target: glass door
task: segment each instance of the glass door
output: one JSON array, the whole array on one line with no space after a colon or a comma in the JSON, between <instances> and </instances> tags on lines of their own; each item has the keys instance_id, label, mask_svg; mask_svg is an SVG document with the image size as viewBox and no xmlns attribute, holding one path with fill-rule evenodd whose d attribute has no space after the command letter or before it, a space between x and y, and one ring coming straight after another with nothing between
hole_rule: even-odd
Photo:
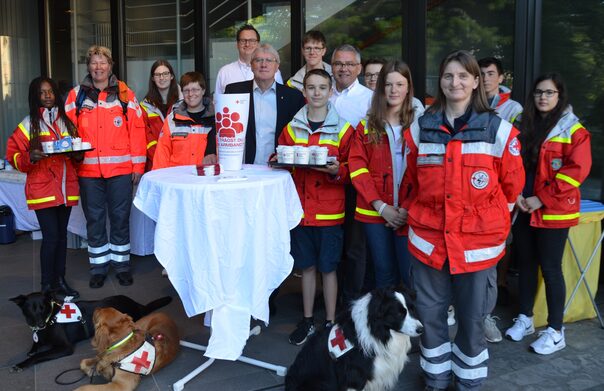
<instances>
[{"instance_id":1,"label":"glass door","mask_svg":"<svg viewBox=\"0 0 604 391\"><path fill-rule=\"evenodd\" d=\"M208 0L208 12L210 56L210 65L208 79L208 85L213 89L218 71L223 65L235 61L238 57L236 42L236 31L242 25L247 23L252 25L260 32L261 42L270 44L280 53L280 70L285 81L291 76L291 16L292 2L277 0L250 0L246 1L230 0Z\"/></svg>"}]
</instances>

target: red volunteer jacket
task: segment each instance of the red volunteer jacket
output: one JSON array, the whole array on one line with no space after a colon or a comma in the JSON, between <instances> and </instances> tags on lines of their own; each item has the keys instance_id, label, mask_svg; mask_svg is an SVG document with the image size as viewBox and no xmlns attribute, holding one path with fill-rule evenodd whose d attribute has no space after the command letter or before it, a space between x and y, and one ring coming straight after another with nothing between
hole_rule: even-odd
<instances>
[{"instance_id":1,"label":"red volunteer jacket","mask_svg":"<svg viewBox=\"0 0 604 391\"><path fill-rule=\"evenodd\" d=\"M401 206L408 209L409 241L409 251L422 262L440 271L448 258L451 275L482 270L494 266L505 253L505 242L510 229L510 213L524 185L524 171L520 154L520 145L517 138L518 132L513 126L493 113L472 113L464 129L452 136L443 124L442 113L428 113L419 119L419 129L411 128L405 135L407 161L408 165L399 194Z\"/></svg>"},{"instance_id":2,"label":"red volunteer jacket","mask_svg":"<svg viewBox=\"0 0 604 391\"><path fill-rule=\"evenodd\" d=\"M16 128L8 140L6 158L14 168L27 174L25 189L26 201L28 209L34 210L47 208L61 205L72 206L77 205L79 198L79 189L76 172L73 162L68 156L63 154L50 156L35 163L31 163L29 154L30 146L30 119L28 115ZM62 120L57 120L58 111L56 107L49 110L43 108L43 120L40 125L40 142L54 141L69 135Z\"/></svg>"},{"instance_id":3,"label":"red volunteer jacket","mask_svg":"<svg viewBox=\"0 0 604 391\"><path fill-rule=\"evenodd\" d=\"M145 128L140 107L133 92L123 83L119 83L115 75L110 76L109 85L104 91L99 91L93 87L91 78L88 74L83 82L70 91L65 104L65 110L70 119L76 124L83 142L90 142L95 150L86 152L83 162L78 166L78 175L83 177L104 178L134 173L144 173L146 154L146 145ZM78 113L76 98L80 89L84 89L86 94ZM127 101L126 116L123 109L120 96Z\"/></svg>"},{"instance_id":4,"label":"red volunteer jacket","mask_svg":"<svg viewBox=\"0 0 604 391\"><path fill-rule=\"evenodd\" d=\"M354 129L349 123L339 117L335 109L329 104L328 114L322 127L313 132L309 129L307 117L307 106L305 106L295 115L293 120L285 127L278 140L279 145L323 146L328 148L328 156L335 156L340 164L338 174L333 177L326 173L306 168L297 168L293 170L293 177L304 212L303 218L300 225L307 226L333 226L343 223L345 215L345 192L343 184L347 183L349 178L348 163L348 156Z\"/></svg>"},{"instance_id":5,"label":"red volunteer jacket","mask_svg":"<svg viewBox=\"0 0 604 391\"><path fill-rule=\"evenodd\" d=\"M530 225L535 227L550 228L564 228L573 226L578 224L581 197L579 187L588 175L592 164L590 138L590 134L583 126L569 108L547 136L541 148L534 183L534 194L543 202L543 207L532 213Z\"/></svg>"},{"instance_id":6,"label":"red volunteer jacket","mask_svg":"<svg viewBox=\"0 0 604 391\"><path fill-rule=\"evenodd\" d=\"M352 182L357 191L357 196L355 216L356 220L367 223L385 223L385 221L372 206L373 201L380 200L389 205L398 206L398 195L400 182L396 179L403 174L395 175L395 166L396 148L402 148L402 146L395 146L393 130L388 124L385 132L378 143L374 143L369 136L365 118L358 124L351 147L349 159L350 175Z\"/></svg>"},{"instance_id":7,"label":"red volunteer jacket","mask_svg":"<svg viewBox=\"0 0 604 391\"><path fill-rule=\"evenodd\" d=\"M145 124L145 129L147 148L145 171L150 171L153 166L153 161L158 141L164 122L164 117L160 109L147 100L145 100L140 103L142 110L142 117ZM168 114L172 111L172 106L168 110Z\"/></svg>"}]
</instances>

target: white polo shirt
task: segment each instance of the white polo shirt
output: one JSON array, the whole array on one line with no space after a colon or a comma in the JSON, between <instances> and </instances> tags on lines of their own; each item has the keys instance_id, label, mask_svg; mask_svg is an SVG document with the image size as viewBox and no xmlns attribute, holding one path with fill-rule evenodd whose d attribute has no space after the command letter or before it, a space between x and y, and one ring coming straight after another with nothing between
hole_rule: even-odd
<instances>
[{"instance_id":1,"label":"white polo shirt","mask_svg":"<svg viewBox=\"0 0 604 391\"><path fill-rule=\"evenodd\" d=\"M216 78L216 86L214 92L216 93L223 94L227 85L232 83L250 80L252 80L254 76L250 65L247 64L238 59L237 61L227 64L220 68ZM283 82L281 74L278 69L274 77L276 81L282 84Z\"/></svg>"},{"instance_id":2,"label":"white polo shirt","mask_svg":"<svg viewBox=\"0 0 604 391\"><path fill-rule=\"evenodd\" d=\"M359 83L358 78L347 88L339 92L337 90L334 83L332 96L330 97L330 101L334 106L339 116L343 118L350 123L353 127L357 126L361 119L365 118L370 107L373 91Z\"/></svg>"}]
</instances>

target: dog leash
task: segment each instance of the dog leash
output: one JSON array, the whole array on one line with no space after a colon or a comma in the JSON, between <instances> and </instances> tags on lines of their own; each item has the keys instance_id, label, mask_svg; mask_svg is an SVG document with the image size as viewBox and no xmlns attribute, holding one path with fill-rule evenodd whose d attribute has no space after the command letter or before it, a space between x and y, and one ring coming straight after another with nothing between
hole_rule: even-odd
<instances>
[{"instance_id":1,"label":"dog leash","mask_svg":"<svg viewBox=\"0 0 604 391\"><path fill-rule=\"evenodd\" d=\"M64 382L59 380L60 377L70 372L77 371L81 371L81 369L79 368L71 368L73 369L68 369L58 374L55 378L55 383L61 385L71 385L79 382L86 377L86 373L82 374L82 376L75 380L70 382ZM91 385L92 383L92 376L91 378Z\"/></svg>"}]
</instances>

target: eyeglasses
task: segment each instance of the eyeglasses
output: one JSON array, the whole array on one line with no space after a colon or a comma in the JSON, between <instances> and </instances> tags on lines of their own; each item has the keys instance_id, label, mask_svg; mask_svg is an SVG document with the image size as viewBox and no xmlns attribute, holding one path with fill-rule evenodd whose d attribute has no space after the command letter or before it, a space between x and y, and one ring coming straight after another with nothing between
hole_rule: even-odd
<instances>
[{"instance_id":1,"label":"eyeglasses","mask_svg":"<svg viewBox=\"0 0 604 391\"><path fill-rule=\"evenodd\" d=\"M358 65L359 65L359 63L355 63L349 62L345 63L339 62L337 61L332 64L334 68L352 68Z\"/></svg>"},{"instance_id":2,"label":"eyeglasses","mask_svg":"<svg viewBox=\"0 0 604 391\"><path fill-rule=\"evenodd\" d=\"M266 63L270 64L278 62L276 61L278 60L271 58L256 58L252 59L252 62L256 64Z\"/></svg>"},{"instance_id":3,"label":"eyeglasses","mask_svg":"<svg viewBox=\"0 0 604 391\"><path fill-rule=\"evenodd\" d=\"M317 53L324 49L324 47L316 47L306 46L308 47L304 47L303 50L306 53L317 52Z\"/></svg>"},{"instance_id":4,"label":"eyeglasses","mask_svg":"<svg viewBox=\"0 0 604 391\"><path fill-rule=\"evenodd\" d=\"M375 72L377 73L365 73L364 77L366 78L364 79L377 79L379 75L379 72Z\"/></svg>"},{"instance_id":5,"label":"eyeglasses","mask_svg":"<svg viewBox=\"0 0 604 391\"><path fill-rule=\"evenodd\" d=\"M182 90L183 95L197 94L200 93L202 89L200 88L189 88L191 89L186 88Z\"/></svg>"},{"instance_id":6,"label":"eyeglasses","mask_svg":"<svg viewBox=\"0 0 604 391\"><path fill-rule=\"evenodd\" d=\"M543 90L537 89L533 92L533 96L537 98L542 97L540 96L545 95L545 97L550 98L554 96L554 95L559 92L556 90Z\"/></svg>"},{"instance_id":7,"label":"eyeglasses","mask_svg":"<svg viewBox=\"0 0 604 391\"><path fill-rule=\"evenodd\" d=\"M238 39L237 42L243 45L250 44L255 44L259 42L258 40L254 39Z\"/></svg>"},{"instance_id":8,"label":"eyeglasses","mask_svg":"<svg viewBox=\"0 0 604 391\"><path fill-rule=\"evenodd\" d=\"M160 73L155 73L154 72L153 77L157 79L163 78L166 78L170 77L171 73L168 71Z\"/></svg>"}]
</instances>

